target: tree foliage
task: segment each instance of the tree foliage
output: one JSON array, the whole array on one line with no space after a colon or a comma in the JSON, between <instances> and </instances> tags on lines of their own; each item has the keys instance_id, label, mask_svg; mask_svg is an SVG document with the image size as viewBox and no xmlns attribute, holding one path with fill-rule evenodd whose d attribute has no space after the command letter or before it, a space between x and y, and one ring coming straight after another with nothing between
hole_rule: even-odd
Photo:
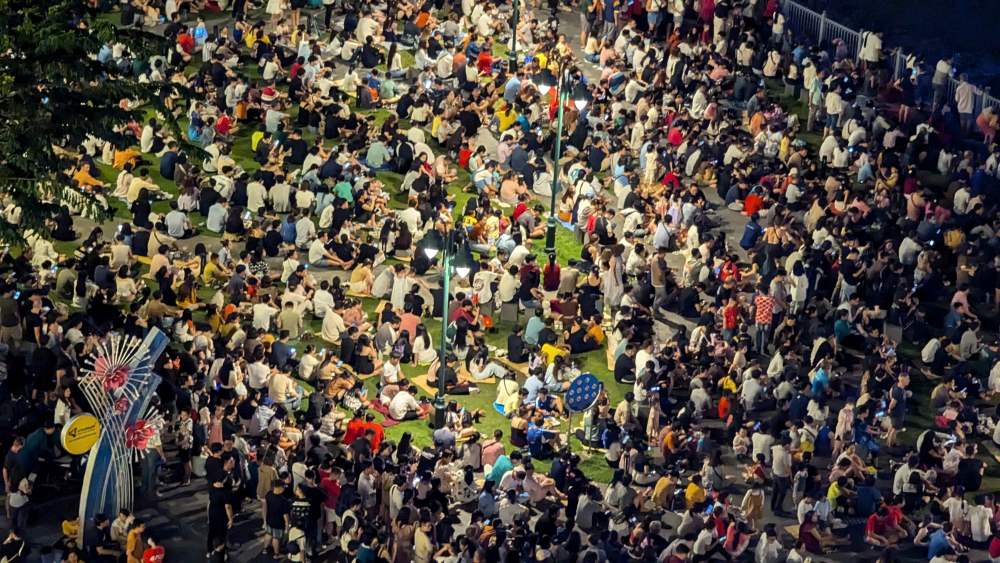
<instances>
[{"instance_id":1,"label":"tree foliage","mask_svg":"<svg viewBox=\"0 0 1000 563\"><path fill-rule=\"evenodd\" d=\"M78 192L84 201L93 201L93 197L73 186L64 172L73 161L55 147L76 150L89 134L121 145L125 140L116 129L130 120L141 118L140 112L121 105L122 99L147 100L158 105L165 84L140 83L130 70L100 63L96 57L103 45L119 41L138 57L144 57L158 48L163 40L149 32L119 29L109 22L92 19L81 0L0 0L0 194L6 197L5 205L13 204L22 208L20 225L11 225L5 217L0 217L0 242L19 242L25 229L47 232L45 220L52 216L67 189Z\"/></svg>"}]
</instances>

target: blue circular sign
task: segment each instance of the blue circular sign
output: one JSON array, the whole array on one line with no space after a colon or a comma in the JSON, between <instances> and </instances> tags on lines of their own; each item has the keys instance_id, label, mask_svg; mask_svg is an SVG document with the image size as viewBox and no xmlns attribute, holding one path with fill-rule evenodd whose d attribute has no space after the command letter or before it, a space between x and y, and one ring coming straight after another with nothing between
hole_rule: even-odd
<instances>
[{"instance_id":1,"label":"blue circular sign","mask_svg":"<svg viewBox=\"0 0 1000 563\"><path fill-rule=\"evenodd\" d=\"M597 377L590 373L584 373L575 378L571 383L565 394L565 403L568 408L573 411L580 412L587 410L595 403L599 394L603 388L603 384Z\"/></svg>"}]
</instances>

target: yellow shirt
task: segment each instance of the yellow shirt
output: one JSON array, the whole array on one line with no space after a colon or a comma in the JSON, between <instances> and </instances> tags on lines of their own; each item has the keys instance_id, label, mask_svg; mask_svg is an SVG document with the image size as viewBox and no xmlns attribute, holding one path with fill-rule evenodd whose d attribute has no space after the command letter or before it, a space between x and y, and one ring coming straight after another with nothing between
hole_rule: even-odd
<instances>
[{"instance_id":1,"label":"yellow shirt","mask_svg":"<svg viewBox=\"0 0 1000 563\"><path fill-rule=\"evenodd\" d=\"M516 121L518 117L517 112L512 108L507 111L499 110L495 113L498 119L499 132L503 132L510 128Z\"/></svg>"},{"instance_id":2,"label":"yellow shirt","mask_svg":"<svg viewBox=\"0 0 1000 563\"><path fill-rule=\"evenodd\" d=\"M213 261L209 261L206 265L204 270L202 273L202 278L205 283L209 283L216 279L221 279L221 270L219 266Z\"/></svg>"},{"instance_id":3,"label":"yellow shirt","mask_svg":"<svg viewBox=\"0 0 1000 563\"><path fill-rule=\"evenodd\" d=\"M259 142L263 139L264 135L263 131L255 131L251 136L251 150L256 151L257 146Z\"/></svg>"},{"instance_id":4,"label":"yellow shirt","mask_svg":"<svg viewBox=\"0 0 1000 563\"><path fill-rule=\"evenodd\" d=\"M685 499L687 508L690 508L705 501L706 497L706 493L704 488L694 483L689 483L685 490Z\"/></svg>"},{"instance_id":5,"label":"yellow shirt","mask_svg":"<svg viewBox=\"0 0 1000 563\"><path fill-rule=\"evenodd\" d=\"M545 357L546 365L551 364L557 356L568 356L568 352L553 345L546 342L542 347L540 351Z\"/></svg>"},{"instance_id":6,"label":"yellow shirt","mask_svg":"<svg viewBox=\"0 0 1000 563\"><path fill-rule=\"evenodd\" d=\"M828 489L827 496L832 506L836 506L838 498L842 495L841 490L839 486L835 480L830 485Z\"/></svg>"},{"instance_id":7,"label":"yellow shirt","mask_svg":"<svg viewBox=\"0 0 1000 563\"><path fill-rule=\"evenodd\" d=\"M737 390L737 386L731 375L727 375L721 379L718 384L718 387L724 391L728 391L734 394Z\"/></svg>"}]
</instances>

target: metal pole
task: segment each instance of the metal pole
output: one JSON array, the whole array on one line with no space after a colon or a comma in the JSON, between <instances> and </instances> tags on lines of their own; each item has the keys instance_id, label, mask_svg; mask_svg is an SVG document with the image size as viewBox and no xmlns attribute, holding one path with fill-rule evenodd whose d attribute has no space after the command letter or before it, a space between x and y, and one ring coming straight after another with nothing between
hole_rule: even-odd
<instances>
[{"instance_id":1,"label":"metal pole","mask_svg":"<svg viewBox=\"0 0 1000 563\"><path fill-rule=\"evenodd\" d=\"M445 397L446 392L445 385L445 377L447 366L447 334L450 298L449 288L451 263L452 230L449 230L443 250L442 267L442 287L443 291L442 300L441 328L439 366L437 377L437 393L434 399L434 428L439 429L445 426L445 412L446 408Z\"/></svg>"},{"instance_id":2,"label":"metal pole","mask_svg":"<svg viewBox=\"0 0 1000 563\"><path fill-rule=\"evenodd\" d=\"M556 214L557 206L556 199L559 186L559 161L561 157L561 138L563 130L563 116L564 106L568 97L564 91L564 73L561 68L558 88L557 130L553 153L553 175L550 202L550 207L547 225L545 250L547 255L555 254L556 222Z\"/></svg>"},{"instance_id":3,"label":"metal pole","mask_svg":"<svg viewBox=\"0 0 1000 563\"><path fill-rule=\"evenodd\" d=\"M819 26L817 44L821 46L823 42L824 38L826 25L827 15L825 10L821 13L821 18Z\"/></svg>"},{"instance_id":4,"label":"metal pole","mask_svg":"<svg viewBox=\"0 0 1000 563\"><path fill-rule=\"evenodd\" d=\"M511 30L511 49L509 53L509 70L513 73L518 70L517 51L517 30L519 23L520 12L519 11L519 0L513 0L513 8Z\"/></svg>"}]
</instances>

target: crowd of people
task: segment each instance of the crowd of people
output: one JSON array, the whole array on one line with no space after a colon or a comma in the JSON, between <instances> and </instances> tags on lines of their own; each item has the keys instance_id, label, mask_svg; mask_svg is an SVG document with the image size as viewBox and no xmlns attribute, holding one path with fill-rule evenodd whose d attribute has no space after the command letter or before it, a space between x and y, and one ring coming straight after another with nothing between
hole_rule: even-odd
<instances>
[{"instance_id":1,"label":"crowd of people","mask_svg":"<svg viewBox=\"0 0 1000 563\"><path fill-rule=\"evenodd\" d=\"M154 327L170 335L172 343L157 361L157 404L169 422L140 466L139 504L156 505L160 480L208 489L205 555L212 562L256 557L233 543L233 523L248 515L258 521L266 557L291 561L756 561L817 561L834 552L864 553L878 560L969 561L970 552L1000 559L1000 507L987 489L986 461L1000 442L1000 343L996 335L1000 303L997 117L964 78L950 95L951 58L930 67L913 58L898 81L874 32L854 54L839 39L818 46L793 32L776 0L655 0L522 6L515 31L507 4L393 1L388 7L355 2L126 0L120 8L121 26L156 27L167 47L147 60L124 44L111 43L94 56L145 81L169 81L187 88L121 128L129 143L97 138L60 148L75 159L62 177L128 219L91 228L89 207L69 198L50 224L51 239L81 242L73 255L60 255L47 233L28 231L23 252L5 252L0 290L0 340L9 349L0 413L10 535L0 546L8 561L23 559L34 496L61 473L58 429L89 406L78 384L84 366L111 332L141 338ZM55 561L158 561L168 555L145 524L126 511L84 522L67 515L59 544L44 551ZM565 395L585 359L600 357L604 390L572 426ZM444 423L425 444L416 428L434 419L431 399L441 377L448 394ZM550 215L575 258L542 251ZM458 265L446 300L440 288L444 252ZM491 413L468 407L468 394L496 395ZM124 100L121 107L150 108L150 100ZM408 430L390 440L384 430L398 423ZM516 45L516 70L501 54ZM2 213L16 223L20 210L8 204ZM553 160L562 116L561 159Z\"/></svg>"}]
</instances>

